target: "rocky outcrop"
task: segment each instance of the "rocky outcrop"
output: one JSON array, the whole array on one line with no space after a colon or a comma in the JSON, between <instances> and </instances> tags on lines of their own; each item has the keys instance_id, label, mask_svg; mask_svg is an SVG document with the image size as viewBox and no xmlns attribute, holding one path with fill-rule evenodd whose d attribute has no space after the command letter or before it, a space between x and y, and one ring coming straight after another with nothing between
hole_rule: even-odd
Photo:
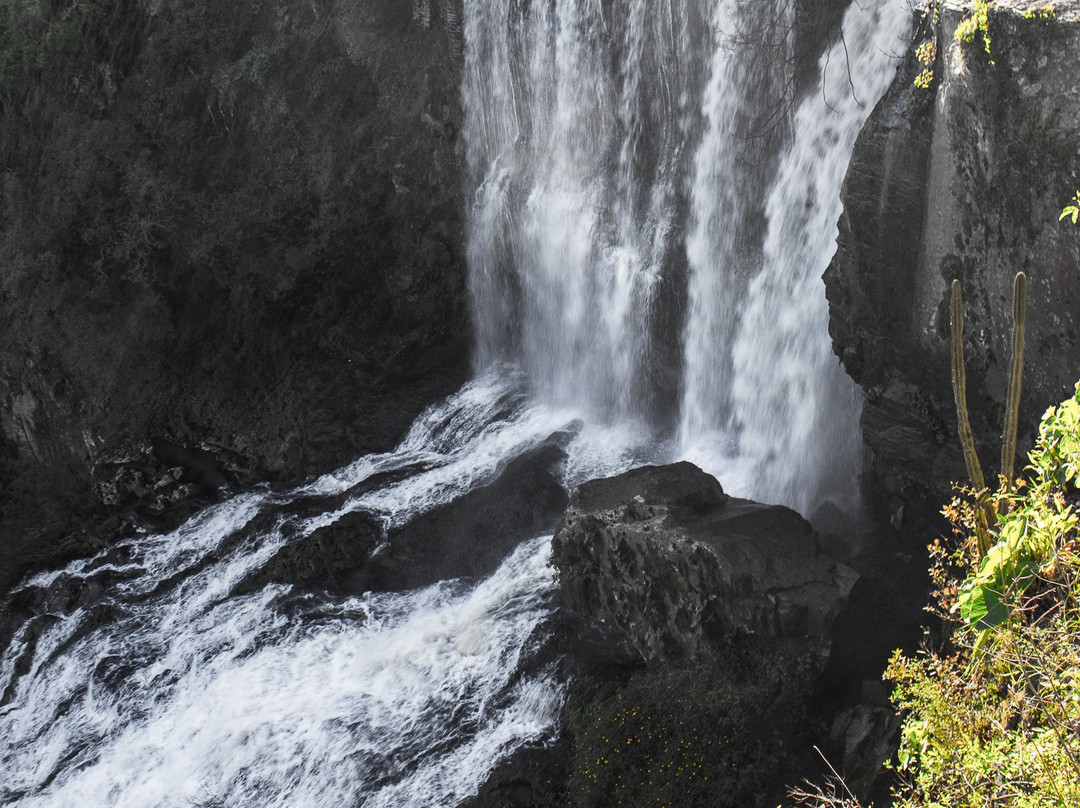
<instances>
[{"instance_id":1,"label":"rocky outcrop","mask_svg":"<svg viewBox=\"0 0 1080 808\"><path fill-rule=\"evenodd\" d=\"M553 472L556 465L566 458L560 444L564 436L557 434L550 441L510 461L490 482L391 529L379 517L362 510L347 511L351 499L422 470L422 464L374 476L344 492L327 497L315 496L295 498L261 519L274 525L283 513L307 517L346 509L336 520L288 542L255 573L242 582L237 591L250 592L270 582L358 595L369 592L402 591L429 586L439 581L457 578L479 579L490 575L523 540L551 533L565 507L568 496Z\"/></svg>"},{"instance_id":2,"label":"rocky outcrop","mask_svg":"<svg viewBox=\"0 0 1080 808\"><path fill-rule=\"evenodd\" d=\"M91 469L155 438L192 450L207 441L245 457L262 479L309 474L392 444L424 406L458 386L467 372L468 324L465 290L460 89L461 0L238 3L164 2L83 5L66 1L12 12L3 44L42 50L3 63L0 83L0 589L25 568L56 558L57 537L88 519ZM47 25L66 34L44 37Z\"/></svg>"},{"instance_id":3,"label":"rocky outcrop","mask_svg":"<svg viewBox=\"0 0 1080 808\"><path fill-rule=\"evenodd\" d=\"M523 748L496 770L468 806L636 805L663 804L726 806L775 805L783 798L783 787L806 771L811 728L818 722L815 701L833 622L857 576L821 553L810 525L792 510L728 497L715 479L686 462L668 466L639 468L611 478L590 481L575 489L554 538L552 560L559 572L560 604L547 631L547 648L526 662L533 669L557 669L569 675L567 719L561 736L551 745Z\"/></svg>"},{"instance_id":4,"label":"rocky outcrop","mask_svg":"<svg viewBox=\"0 0 1080 808\"><path fill-rule=\"evenodd\" d=\"M868 395L861 428L872 452L875 501L896 526L924 527L949 494L950 482L965 478L950 384L948 289L954 277L961 280L965 294L968 400L982 462L989 476L997 471L1009 358L1012 277L1022 269L1029 277L1026 361L1020 423L1031 428L1046 407L1064 397L1080 374L1080 231L1058 216L1080 183L1080 156L1075 148L1080 127L1080 81L1072 55L1080 50L1080 7L1075 3L1053 3L1054 13L1036 13L1043 3L998 2L990 8L989 54L980 33L968 44L955 39L956 27L971 11L960 3L945 2L939 16L930 11L924 17L892 87L860 134L846 179L836 255L825 276L835 351ZM929 66L930 86L916 86L916 77Z\"/></svg>"},{"instance_id":5,"label":"rocky outcrop","mask_svg":"<svg viewBox=\"0 0 1080 808\"><path fill-rule=\"evenodd\" d=\"M639 468L615 477L588 482L576 489L553 541L553 562L559 571L563 605L600 623L633 646L646 662L685 662L707 658L729 637L742 633L803 644L827 653L831 626L858 576L821 553L811 526L793 510L728 497L716 480L686 461L669 466Z\"/></svg>"},{"instance_id":6,"label":"rocky outcrop","mask_svg":"<svg viewBox=\"0 0 1080 808\"><path fill-rule=\"evenodd\" d=\"M480 578L491 574L521 541L551 532L567 502L566 492L553 473L554 467L566 457L564 451L555 443L540 447L512 460L490 484L475 489L451 502L419 516L389 533L386 546L357 581L361 589L398 590L430 585L440 580L459 577Z\"/></svg>"}]
</instances>

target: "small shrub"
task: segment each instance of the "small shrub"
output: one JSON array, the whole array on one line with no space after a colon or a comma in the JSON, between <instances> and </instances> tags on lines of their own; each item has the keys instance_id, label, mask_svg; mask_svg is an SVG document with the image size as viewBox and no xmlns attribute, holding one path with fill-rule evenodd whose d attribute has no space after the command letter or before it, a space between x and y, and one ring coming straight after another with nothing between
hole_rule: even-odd
<instances>
[{"instance_id":1,"label":"small shrub","mask_svg":"<svg viewBox=\"0 0 1080 808\"><path fill-rule=\"evenodd\" d=\"M1058 221L1070 218L1073 224L1077 224L1078 218L1080 218L1080 190L1075 192L1073 201L1064 207Z\"/></svg>"},{"instance_id":2,"label":"small shrub","mask_svg":"<svg viewBox=\"0 0 1080 808\"><path fill-rule=\"evenodd\" d=\"M952 550L939 541L931 548L937 612L945 621L947 633L941 645L913 657L895 653L885 676L895 684L894 701L906 713L896 767L902 779L896 793L898 806L968 808L990 805L1018 806L1080 805L1080 520L1074 512L1080 500L1080 384L1075 396L1044 414L1025 483L1012 492L1000 491L988 498L999 514L992 550L977 562L975 527L980 503L967 497L956 500L944 511L955 524L960 541Z\"/></svg>"},{"instance_id":3,"label":"small shrub","mask_svg":"<svg viewBox=\"0 0 1080 808\"><path fill-rule=\"evenodd\" d=\"M921 89L929 89L932 84L934 76L933 66L936 60L937 54L937 43L935 38L927 41L921 44L916 51L916 58L924 67L913 82L915 87Z\"/></svg>"},{"instance_id":4,"label":"small shrub","mask_svg":"<svg viewBox=\"0 0 1080 808\"><path fill-rule=\"evenodd\" d=\"M980 42L990 65L994 64L991 52L991 39L989 29L989 3L982 0L976 0L971 14L963 19L955 31L955 40L961 43L970 44Z\"/></svg>"}]
</instances>

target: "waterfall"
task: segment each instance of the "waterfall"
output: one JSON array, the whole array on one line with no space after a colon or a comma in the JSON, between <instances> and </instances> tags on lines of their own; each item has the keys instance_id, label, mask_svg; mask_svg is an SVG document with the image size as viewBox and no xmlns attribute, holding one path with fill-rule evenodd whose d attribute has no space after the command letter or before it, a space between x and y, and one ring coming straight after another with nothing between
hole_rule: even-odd
<instances>
[{"instance_id":1,"label":"waterfall","mask_svg":"<svg viewBox=\"0 0 1080 808\"><path fill-rule=\"evenodd\" d=\"M665 270L677 257L678 199L690 133L696 51L692 46L704 30L696 0L674 0L659 7L641 0L611 3L590 0L520 3L466 0L465 130L472 197L468 251L480 367L500 358L518 363L539 395L548 401L588 405L602 418L639 416L648 393L650 343L658 286Z\"/></svg>"},{"instance_id":2,"label":"waterfall","mask_svg":"<svg viewBox=\"0 0 1080 808\"><path fill-rule=\"evenodd\" d=\"M706 228L712 237L692 235L690 246L694 296L687 326L686 378L680 439L683 453L737 489L767 501L782 502L806 513L827 500L851 510L857 492L861 458L858 424L861 407L860 394L832 354L822 276L835 250L836 224L841 212L840 191L855 138L875 104L888 87L910 23L910 12L903 2L853 3L844 16L840 38L821 56L818 81L798 106L792 125L793 135L760 202L767 224L761 245L750 249L732 245L740 236L724 232L723 222L745 215L740 207L758 203L733 194L730 185L714 179L716 160L730 159L730 147L723 138L706 138L699 152L693 190L709 201L694 207L709 214L698 218L700 228L715 219L717 208L708 189L721 187L726 217ZM709 98L708 107L719 121L729 119L725 99Z\"/></svg>"},{"instance_id":3,"label":"waterfall","mask_svg":"<svg viewBox=\"0 0 1080 808\"><path fill-rule=\"evenodd\" d=\"M458 578L406 591L336 593L270 581L278 553L353 514L382 527L368 563L393 544L396 530L494 482L513 460L555 442L566 452L555 472L564 488L639 464L688 457L714 472L730 492L810 508L827 500L849 505L858 472L858 397L831 354L821 276L833 250L841 184L857 131L888 84L911 17L904 0L853 2L804 93L797 92L793 0L464 0L464 142L468 172L468 257L477 349L477 378L421 416L395 451L370 455L289 491L260 488L212 506L170 533L125 535L96 555L26 580L4 600L0 675L0 803L22 806L361 806L404 808L457 805L478 790L495 766L526 744L548 744L558 733L568 682L536 647L548 632L555 581L547 535L526 539L484 579ZM429 3L412 4L419 25L429 23Z\"/></svg>"},{"instance_id":4,"label":"waterfall","mask_svg":"<svg viewBox=\"0 0 1080 808\"><path fill-rule=\"evenodd\" d=\"M470 178L469 257L479 367L505 360L520 366L538 399L559 405L581 405L602 421L634 419L652 425L660 442L674 429L673 457L689 458L713 473L734 493L810 510L826 501L855 510L861 456L857 424L860 401L830 352L822 275L832 255L842 177L858 130L891 80L911 17L900 0L851 4L839 35L821 57L816 85L796 97L795 4L789 0L675 0L658 13L646 0L559 0L537 3L466 1L465 137Z\"/></svg>"},{"instance_id":5,"label":"waterfall","mask_svg":"<svg viewBox=\"0 0 1080 808\"><path fill-rule=\"evenodd\" d=\"M765 188L772 172L775 142L782 138L787 123L784 113L791 87L790 70L794 5L784 0L731 0L716 4L713 25L717 40L702 104L705 131L696 152L690 184L690 225L686 246L690 274L688 309L685 328L684 375L679 428L683 449L690 453L704 443L725 442L731 419L731 391L735 370L730 352L749 278L760 269L760 222L763 217Z\"/></svg>"},{"instance_id":6,"label":"waterfall","mask_svg":"<svg viewBox=\"0 0 1080 808\"><path fill-rule=\"evenodd\" d=\"M267 567L278 550L352 511L365 510L392 528L488 482L505 462L574 425L567 414L537 409L503 379L480 379L424 415L395 452L371 456L291 492L250 491L210 508L170 534L132 536L62 570L38 575L17 588L2 606L10 614L16 603L37 605L15 631L0 660L0 804L26 806L304 806L351 805L408 808L449 805L476 791L495 764L525 742L549 739L558 720L564 685L550 668L522 672L530 638L550 613L548 597L554 583L549 536L524 542L486 581L445 581L420 590L344 596L302 591L286 584L269 584L247 593L242 582Z\"/></svg>"},{"instance_id":7,"label":"waterfall","mask_svg":"<svg viewBox=\"0 0 1080 808\"><path fill-rule=\"evenodd\" d=\"M757 492L765 499L783 502L805 512L826 500L849 508L858 486L862 450L858 425L862 404L861 393L833 355L821 278L835 250L836 224L842 211L840 190L856 138L876 102L888 88L911 15L904 3L853 4L843 19L842 38L821 57L819 81L799 107L793 125L794 139L783 156L766 203L768 222L761 269L750 284L744 299L738 333L733 345L732 409L740 453L752 460Z\"/></svg>"}]
</instances>

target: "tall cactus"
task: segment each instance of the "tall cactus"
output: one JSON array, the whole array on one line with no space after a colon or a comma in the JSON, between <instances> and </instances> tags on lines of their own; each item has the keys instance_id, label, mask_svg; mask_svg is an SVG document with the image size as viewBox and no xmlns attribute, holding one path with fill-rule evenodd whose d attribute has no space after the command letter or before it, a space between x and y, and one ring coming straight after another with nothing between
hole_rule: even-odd
<instances>
[{"instance_id":1,"label":"tall cactus","mask_svg":"<svg viewBox=\"0 0 1080 808\"><path fill-rule=\"evenodd\" d=\"M1018 415L1021 392L1021 382L1025 337L1026 309L1026 275L1021 271L1015 275L1013 293L1013 325L1010 368L1006 415L1002 438L1002 450L1000 471L1005 491L1012 488L1018 429Z\"/></svg>"},{"instance_id":2,"label":"tall cactus","mask_svg":"<svg viewBox=\"0 0 1080 808\"><path fill-rule=\"evenodd\" d=\"M1002 436L1001 474L1003 490L1007 492L1012 487L1018 427L1018 414L1021 388L1026 316L1026 275L1019 271L1014 280L1012 349L1005 423ZM958 420L958 431L970 480L975 491L982 491L986 488L985 479L977 454L966 403L966 378L963 342L963 309L960 280L952 280L950 326L951 330L952 380ZM989 525L993 523L993 511L985 505L978 508L978 520L976 531L979 555L984 556L991 546Z\"/></svg>"},{"instance_id":3,"label":"tall cactus","mask_svg":"<svg viewBox=\"0 0 1080 808\"><path fill-rule=\"evenodd\" d=\"M964 360L963 333L964 324L961 285L959 279L954 279L952 283L950 328L952 339L952 381L958 421L958 430L969 478L976 491L986 489L985 480L975 447L975 443L969 419L966 401L966 374Z\"/></svg>"}]
</instances>

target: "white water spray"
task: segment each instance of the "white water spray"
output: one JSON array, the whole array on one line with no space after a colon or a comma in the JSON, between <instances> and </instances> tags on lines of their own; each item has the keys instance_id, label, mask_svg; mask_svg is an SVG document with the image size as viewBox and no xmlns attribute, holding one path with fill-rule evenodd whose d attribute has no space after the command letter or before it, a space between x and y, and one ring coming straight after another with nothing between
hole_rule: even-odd
<instances>
[{"instance_id":1,"label":"white water spray","mask_svg":"<svg viewBox=\"0 0 1080 808\"><path fill-rule=\"evenodd\" d=\"M688 48L697 16L696 0L674 0L660 8L643 0L622 0L613 4L587 0L510 4L488 0L467 0L465 98L469 167L476 190L470 210L469 261L481 367L500 357L521 365L535 391L546 401L586 405L603 418L637 416L649 369L650 335L658 284L675 248L677 200L688 133L694 50Z\"/></svg>"},{"instance_id":2,"label":"white water spray","mask_svg":"<svg viewBox=\"0 0 1080 808\"><path fill-rule=\"evenodd\" d=\"M686 358L688 378L680 438L684 455L756 498L785 503L806 513L827 500L849 510L856 503L862 452L858 426L862 398L833 355L828 332L828 310L821 278L835 250L836 224L841 212L840 190L857 134L891 80L911 22L910 12L903 2L852 3L843 19L841 38L821 56L818 83L800 104L793 122L793 139L782 156L764 204L767 227L756 274L740 291L734 310L723 293L712 292L713 309L701 303L687 329L703 332L724 328L732 330L729 370L723 361L709 364L717 349L689 338ZM695 265L696 274L708 276L701 286L738 286L724 269L723 252ZM723 402L727 413L717 413L718 402Z\"/></svg>"},{"instance_id":3,"label":"white water spray","mask_svg":"<svg viewBox=\"0 0 1080 808\"><path fill-rule=\"evenodd\" d=\"M788 91L790 2L672 0L661 8L644 0L556 0L525 3L465 0L466 72L463 89L471 189L469 256L480 365L492 369L422 416L396 451L369 456L290 492L253 491L212 507L170 534L126 537L102 553L23 583L6 605L29 609L0 658L0 803L22 806L114 805L119 806L454 806L476 791L495 765L526 743L544 743L556 733L564 686L553 670L522 667L532 637L542 634L554 583L546 538L525 542L485 581L446 581L421 590L349 597L299 592L281 583L245 589L283 547L358 510L394 529L492 481L509 462L560 434L568 455L560 471L565 485L685 454L700 460L730 491L807 507L855 486L857 400L829 354L820 277L832 249L840 184L856 131L892 76L891 58L907 23L903 0L863 0L844 17L845 60L837 44L822 61L820 85L774 131L787 147L755 158L760 124ZM680 430L678 450L656 441L657 401ZM321 512L289 507L324 498ZM678 305L684 280L689 303Z\"/></svg>"}]
</instances>

